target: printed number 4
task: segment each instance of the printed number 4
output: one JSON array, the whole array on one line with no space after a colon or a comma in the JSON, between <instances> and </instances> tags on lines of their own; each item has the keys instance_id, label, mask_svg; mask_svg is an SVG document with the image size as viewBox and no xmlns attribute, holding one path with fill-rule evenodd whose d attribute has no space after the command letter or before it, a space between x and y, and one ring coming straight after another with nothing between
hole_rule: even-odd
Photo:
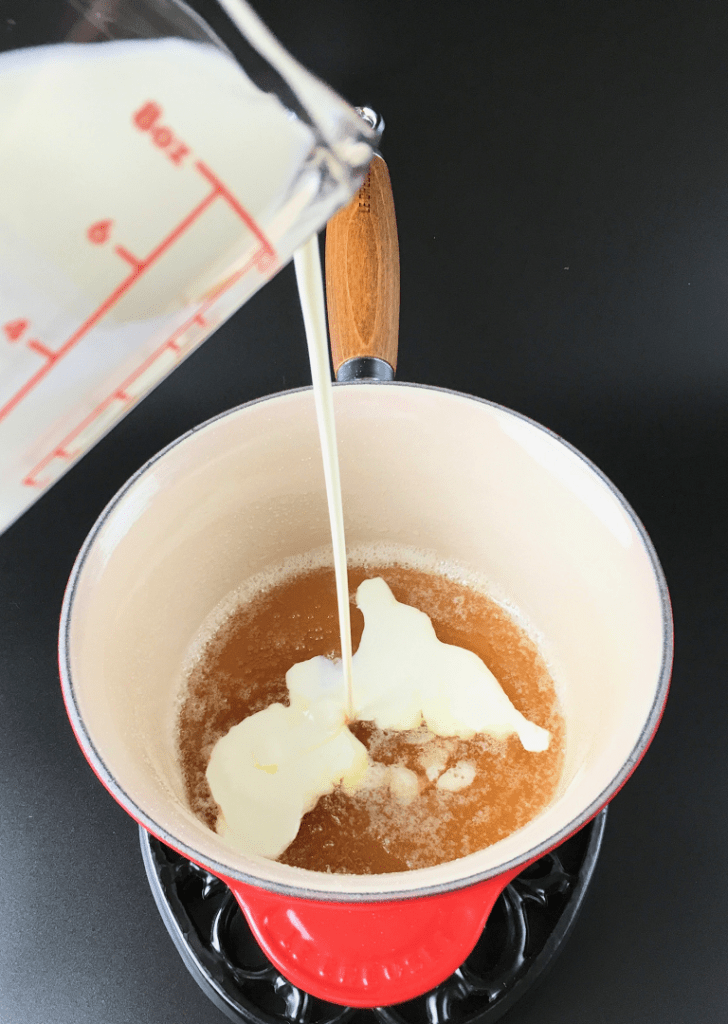
<instances>
[{"instance_id":1,"label":"printed number 4","mask_svg":"<svg viewBox=\"0 0 728 1024\"><path fill-rule=\"evenodd\" d=\"M31 324L27 319L17 319L6 323L3 327L3 331L10 342L14 342L18 340Z\"/></svg>"}]
</instances>

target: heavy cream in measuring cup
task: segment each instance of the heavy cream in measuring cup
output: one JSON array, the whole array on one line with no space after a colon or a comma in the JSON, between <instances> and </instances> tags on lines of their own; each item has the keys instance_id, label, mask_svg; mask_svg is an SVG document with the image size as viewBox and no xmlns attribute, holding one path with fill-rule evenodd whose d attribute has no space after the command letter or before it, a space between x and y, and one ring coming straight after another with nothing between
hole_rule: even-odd
<instances>
[{"instance_id":1,"label":"heavy cream in measuring cup","mask_svg":"<svg viewBox=\"0 0 728 1024\"><path fill-rule=\"evenodd\" d=\"M167 246L104 314L107 321L130 322L158 316L202 299L235 262L261 247L254 226L267 225L280 210L313 142L312 130L288 113L275 96L261 92L226 53L210 45L173 38L41 47L11 52L0 57L0 137L3 155L3 188L0 194L0 264L5 302L18 288L69 316L84 317L115 290L136 262L148 260L162 244ZM17 304L17 314L30 312Z\"/></svg>"},{"instance_id":2,"label":"heavy cream in measuring cup","mask_svg":"<svg viewBox=\"0 0 728 1024\"><path fill-rule=\"evenodd\" d=\"M0 150L3 156L0 195L0 531L28 506L139 399L267 280L351 193L351 172L302 119L292 115L274 95L260 91L228 54L210 44L172 38L39 47L0 54ZM319 83L313 83L337 114L346 105Z\"/></svg>"},{"instance_id":3,"label":"heavy cream in measuring cup","mask_svg":"<svg viewBox=\"0 0 728 1024\"><path fill-rule=\"evenodd\" d=\"M292 666L285 677L291 706L276 703L236 724L213 748L207 771L211 792L222 810L217 829L236 850L276 858L296 837L303 815L339 783L350 790L387 782L396 800L416 795L417 776L403 768L383 771L384 765L370 764L366 748L347 728L346 690L340 664L320 656ZM524 750L543 751L549 746L550 732L530 722L515 708L485 664L472 652L439 641L427 614L397 601L382 578L367 579L357 589L357 601L366 621L359 648L352 661L354 717L382 728L403 731L425 726L436 736L470 738L476 733L486 733L498 739L517 733ZM463 763L447 770L437 784L453 791L473 782L473 765Z\"/></svg>"}]
</instances>

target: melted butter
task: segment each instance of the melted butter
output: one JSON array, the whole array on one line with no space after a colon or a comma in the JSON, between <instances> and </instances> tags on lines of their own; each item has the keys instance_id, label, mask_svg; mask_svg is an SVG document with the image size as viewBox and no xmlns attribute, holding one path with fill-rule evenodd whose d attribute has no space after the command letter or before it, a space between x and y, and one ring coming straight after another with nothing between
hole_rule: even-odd
<instances>
[{"instance_id":1,"label":"melted butter","mask_svg":"<svg viewBox=\"0 0 728 1024\"><path fill-rule=\"evenodd\" d=\"M290 706L276 703L240 722L215 744L206 773L212 794L221 809L216 829L234 849L273 858L280 856L297 835L302 817L339 784L348 790L387 784L393 797L404 803L417 798L410 779L379 771L369 763L367 750L347 728L347 704L341 664L320 656L295 665L285 674ZM379 728L406 731L425 725L435 735L467 739L480 732L500 739L515 733L526 751L544 751L549 745L550 733L530 722L515 708L483 661L468 650L440 642L426 613L397 601L383 579L364 580L355 597L366 621L361 641L352 663L354 719L374 722ZM451 778L443 777L442 788L459 789L473 782L470 766L463 763Z\"/></svg>"}]
</instances>

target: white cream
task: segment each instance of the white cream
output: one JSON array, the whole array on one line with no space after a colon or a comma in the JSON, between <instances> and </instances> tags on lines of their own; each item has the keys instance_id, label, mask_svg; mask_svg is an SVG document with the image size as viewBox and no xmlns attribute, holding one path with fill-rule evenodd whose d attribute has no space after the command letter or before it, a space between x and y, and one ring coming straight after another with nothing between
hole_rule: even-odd
<instances>
[{"instance_id":1,"label":"white cream","mask_svg":"<svg viewBox=\"0 0 728 1024\"><path fill-rule=\"evenodd\" d=\"M207 777L212 793L222 810L216 829L236 849L273 858L279 856L295 838L303 815L313 808L320 797L332 791L338 782L353 787L365 775L368 765L367 750L346 727L343 701L338 692L332 697L332 691L341 689L341 672L334 663L321 658L321 692L310 702L291 685L291 671L287 674L290 696L290 707L277 703L235 725L215 746L207 769Z\"/></svg>"},{"instance_id":2,"label":"white cream","mask_svg":"<svg viewBox=\"0 0 728 1024\"><path fill-rule=\"evenodd\" d=\"M306 335L324 473L336 585L342 663L348 715L352 716L352 647L347 560L343 508L330 367L323 280L317 237L315 234L308 242L297 250L294 256L296 276Z\"/></svg>"},{"instance_id":3,"label":"white cream","mask_svg":"<svg viewBox=\"0 0 728 1024\"><path fill-rule=\"evenodd\" d=\"M366 749L346 727L346 694L341 665L321 656L294 665L286 674L291 706L276 704L242 721L216 743L206 772L211 791L221 810L217 831L235 848L273 858L279 856L296 836L302 816L339 783L350 790L388 786L393 799L405 804L416 798L419 785L416 774L401 766L370 765ZM461 648L439 642L427 614L397 601L382 578L365 580L357 590L357 603L365 617L365 628L352 664L355 719L372 721L382 729L411 730L425 724L433 734L466 738L482 732L500 739L516 733L527 751L546 750L551 734L525 719L513 706L490 671L477 656ZM472 783L475 773L471 763L462 761L439 777L439 789L454 791Z\"/></svg>"},{"instance_id":4,"label":"white cream","mask_svg":"<svg viewBox=\"0 0 728 1024\"><path fill-rule=\"evenodd\" d=\"M373 721L380 729L408 730L418 728L424 720L430 731L440 736L456 736L466 739L478 733L487 733L500 740L515 732L526 750L543 752L548 746L550 733L525 719L514 707L491 672L475 654L462 648L440 642L428 616L416 608L397 602L384 580L378 578L364 581L357 590L357 604L364 614L365 629L353 663L354 713L359 720Z\"/></svg>"}]
</instances>

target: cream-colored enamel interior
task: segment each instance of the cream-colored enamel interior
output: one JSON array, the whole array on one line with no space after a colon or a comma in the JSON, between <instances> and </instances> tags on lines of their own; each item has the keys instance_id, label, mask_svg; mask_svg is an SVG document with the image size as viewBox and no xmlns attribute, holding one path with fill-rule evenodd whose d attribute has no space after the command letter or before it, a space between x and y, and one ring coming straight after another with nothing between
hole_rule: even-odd
<instances>
[{"instance_id":1,"label":"cream-colored enamel interior","mask_svg":"<svg viewBox=\"0 0 728 1024\"><path fill-rule=\"evenodd\" d=\"M69 630L70 688L91 753L116 782L116 793L131 811L217 869L237 877L256 877L269 886L302 886L332 893L407 892L492 872L561 833L608 790L636 749L658 697L664 636L662 603L650 557L632 520L608 486L575 454L539 428L505 411L454 394L407 386L349 385L335 393L348 543L390 541L435 551L492 579L493 593L514 603L537 630L559 686L567 721L567 767L559 798L527 827L492 848L440 867L375 878L320 875L229 852L185 807L172 744L175 696L184 650L209 611L246 577L289 556L326 545L328 528L312 397L309 392L282 395L236 411L200 430L156 461L122 496L94 537L74 587Z\"/></svg>"}]
</instances>

